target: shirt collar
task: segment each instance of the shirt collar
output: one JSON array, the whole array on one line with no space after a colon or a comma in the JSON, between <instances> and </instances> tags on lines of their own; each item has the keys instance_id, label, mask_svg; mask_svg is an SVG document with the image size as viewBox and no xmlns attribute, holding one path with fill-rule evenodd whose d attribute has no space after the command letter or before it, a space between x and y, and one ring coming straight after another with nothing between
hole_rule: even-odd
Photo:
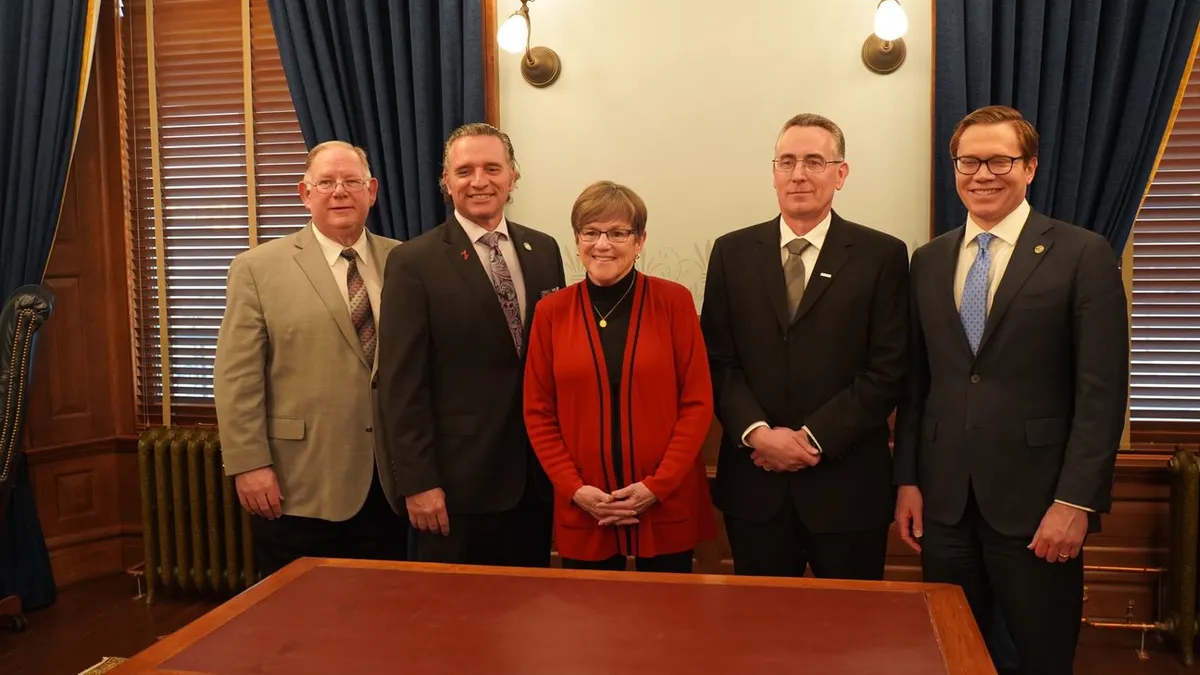
<instances>
[{"instance_id":1,"label":"shirt collar","mask_svg":"<svg viewBox=\"0 0 1200 675\"><path fill-rule=\"evenodd\" d=\"M479 225L468 219L455 209L454 214L457 220L463 228L472 244L478 243L478 240L489 232L487 229ZM493 231L503 234L506 238L512 240L508 231L506 218L502 215L500 222Z\"/></svg>"},{"instance_id":2,"label":"shirt collar","mask_svg":"<svg viewBox=\"0 0 1200 675\"><path fill-rule=\"evenodd\" d=\"M1023 200L1018 206L988 231L998 239L1014 247L1032 210L1027 200ZM964 249L975 240L976 236L984 231L968 213L962 245Z\"/></svg>"},{"instance_id":3,"label":"shirt collar","mask_svg":"<svg viewBox=\"0 0 1200 675\"><path fill-rule=\"evenodd\" d=\"M309 223L312 231L320 246L327 263L332 267L339 259L344 246L326 236L313 223ZM364 227L357 241L351 246L357 253L360 263L370 268L372 263L366 228Z\"/></svg>"},{"instance_id":4,"label":"shirt collar","mask_svg":"<svg viewBox=\"0 0 1200 675\"><path fill-rule=\"evenodd\" d=\"M810 246L819 251L822 247L830 227L832 210L813 229L803 236ZM798 238L797 236L786 223L783 219L781 214L779 219L780 233L780 247L781 249L793 240Z\"/></svg>"}]
</instances>

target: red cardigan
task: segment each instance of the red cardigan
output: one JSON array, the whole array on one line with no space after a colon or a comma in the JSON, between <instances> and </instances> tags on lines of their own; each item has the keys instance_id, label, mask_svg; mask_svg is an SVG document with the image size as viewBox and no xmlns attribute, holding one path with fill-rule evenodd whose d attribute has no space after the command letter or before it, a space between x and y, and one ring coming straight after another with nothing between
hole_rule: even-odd
<instances>
[{"instance_id":1,"label":"red cardigan","mask_svg":"<svg viewBox=\"0 0 1200 675\"><path fill-rule=\"evenodd\" d=\"M524 387L525 421L533 447L555 488L554 529L556 545L561 556L583 560L602 560L618 554L646 557L684 551L716 535L705 465L700 452L713 418L712 389L706 351L692 296L686 288L671 281L639 274L634 288L629 331L625 347L620 402L623 463L659 500L641 514L637 526L600 527L594 517L572 502L573 493L586 484L611 492L627 486L612 484L610 383L586 284L577 283L538 301L531 329Z\"/></svg>"}]
</instances>

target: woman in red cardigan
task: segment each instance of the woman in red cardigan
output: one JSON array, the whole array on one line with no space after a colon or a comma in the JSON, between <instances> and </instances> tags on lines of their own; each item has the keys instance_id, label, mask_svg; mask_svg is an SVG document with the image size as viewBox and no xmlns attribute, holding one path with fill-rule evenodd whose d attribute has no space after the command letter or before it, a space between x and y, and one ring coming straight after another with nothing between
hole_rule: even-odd
<instances>
[{"instance_id":1,"label":"woman in red cardigan","mask_svg":"<svg viewBox=\"0 0 1200 675\"><path fill-rule=\"evenodd\" d=\"M530 334L524 393L525 419L532 445L555 488L554 529L556 543L564 568L625 569L627 556L635 557L639 571L690 572L695 544L716 535L705 467L700 451L713 417L712 389L705 348L692 294L680 284L639 273L633 266L646 240L647 211L644 202L629 188L605 181L588 186L575 202L571 217L579 257L587 270L586 279L538 302Z\"/></svg>"}]
</instances>

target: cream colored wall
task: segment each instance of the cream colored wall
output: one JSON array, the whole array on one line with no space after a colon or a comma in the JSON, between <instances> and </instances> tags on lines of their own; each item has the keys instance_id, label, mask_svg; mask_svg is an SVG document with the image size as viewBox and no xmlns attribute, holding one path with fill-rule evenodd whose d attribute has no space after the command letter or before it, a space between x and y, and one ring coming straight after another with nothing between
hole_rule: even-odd
<instances>
[{"instance_id":1,"label":"cream colored wall","mask_svg":"<svg viewBox=\"0 0 1200 675\"><path fill-rule=\"evenodd\" d=\"M834 205L842 216L896 235L914 248L928 239L930 204L931 104L931 0L903 0L909 21L906 63L886 77L869 72L860 61L861 43L872 30L875 0L744 0L738 3L692 0L538 0L530 4L533 44L552 47L564 64L558 81L544 90L532 87L519 75L519 56L499 51L501 125L512 137L523 174L508 217L554 235L563 247L570 280L582 278L569 225L570 208L578 195L591 181L607 179L627 184L644 197L649 208L648 241L639 269L689 285L700 303L709 249L718 235L777 216L770 161L780 124L798 112L817 112L834 119L845 131L850 175ZM520 5L519 0L497 0L498 24Z\"/></svg>"}]
</instances>

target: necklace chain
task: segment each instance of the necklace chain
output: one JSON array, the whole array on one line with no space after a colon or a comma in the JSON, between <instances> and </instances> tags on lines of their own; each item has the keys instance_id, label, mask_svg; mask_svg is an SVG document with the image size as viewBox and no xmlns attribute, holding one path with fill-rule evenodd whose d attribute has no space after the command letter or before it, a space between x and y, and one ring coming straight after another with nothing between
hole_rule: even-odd
<instances>
[{"instance_id":1,"label":"necklace chain","mask_svg":"<svg viewBox=\"0 0 1200 675\"><path fill-rule=\"evenodd\" d=\"M593 309L599 318L599 325L601 329L607 327L607 317L611 315L615 310L628 295L632 289L636 282L636 279L630 283L625 292L613 305L608 312L601 314L600 310L594 304L592 305Z\"/></svg>"}]
</instances>

